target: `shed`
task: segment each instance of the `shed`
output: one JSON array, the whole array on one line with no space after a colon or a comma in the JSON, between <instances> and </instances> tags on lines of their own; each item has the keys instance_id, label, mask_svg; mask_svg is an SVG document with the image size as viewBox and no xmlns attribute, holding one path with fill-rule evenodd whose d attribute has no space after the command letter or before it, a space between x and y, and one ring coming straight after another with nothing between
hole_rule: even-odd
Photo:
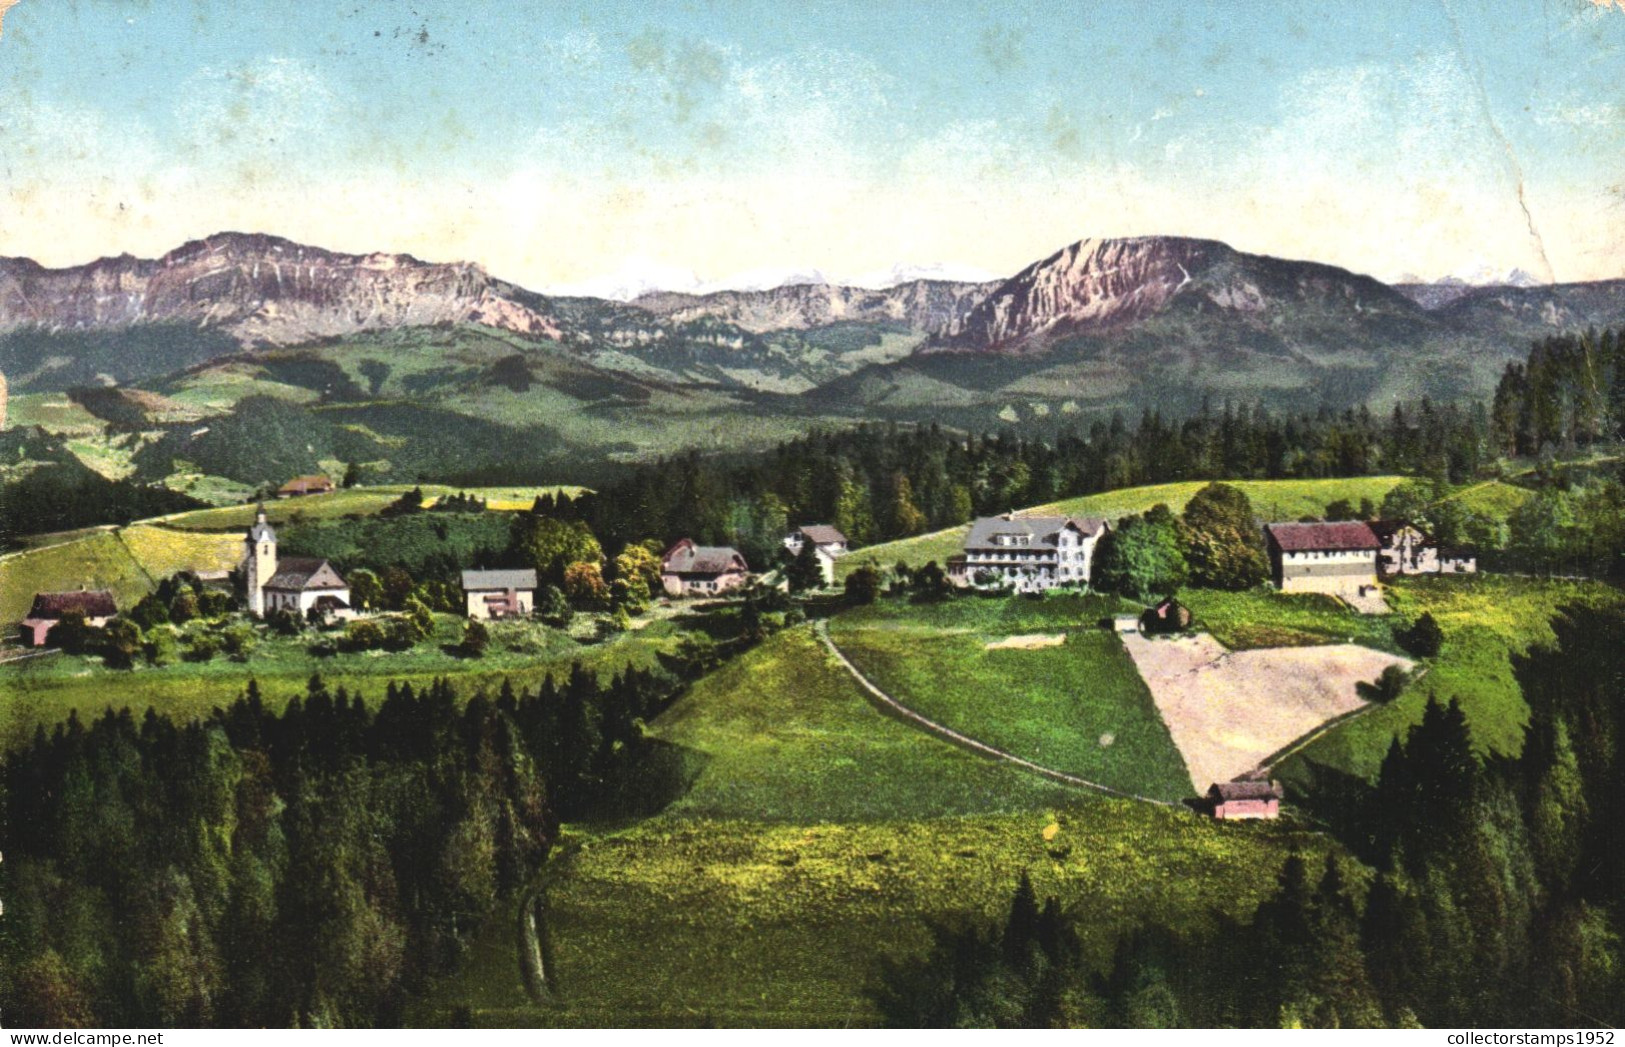
<instances>
[{"instance_id":1,"label":"shed","mask_svg":"<svg viewBox=\"0 0 1625 1047\"><path fill-rule=\"evenodd\" d=\"M1276 781L1247 779L1213 784L1208 793L1213 817L1218 820L1267 819L1278 817L1283 791Z\"/></svg>"}]
</instances>

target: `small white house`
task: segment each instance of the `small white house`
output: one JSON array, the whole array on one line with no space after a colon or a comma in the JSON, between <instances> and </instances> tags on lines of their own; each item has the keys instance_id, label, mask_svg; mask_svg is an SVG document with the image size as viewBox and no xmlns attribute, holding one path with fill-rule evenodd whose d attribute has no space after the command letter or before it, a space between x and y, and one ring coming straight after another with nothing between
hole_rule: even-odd
<instances>
[{"instance_id":1,"label":"small white house","mask_svg":"<svg viewBox=\"0 0 1625 1047\"><path fill-rule=\"evenodd\" d=\"M1383 575L1402 574L1442 574L1477 573L1477 556L1470 551L1439 546L1436 541L1414 525L1403 521L1379 521L1369 524L1381 544L1379 567Z\"/></svg>"},{"instance_id":2,"label":"small white house","mask_svg":"<svg viewBox=\"0 0 1625 1047\"><path fill-rule=\"evenodd\" d=\"M530 569L513 570L466 570L462 572L462 585L467 616L472 619L489 619L530 615L534 607L534 598L537 587L537 573Z\"/></svg>"},{"instance_id":3,"label":"small white house","mask_svg":"<svg viewBox=\"0 0 1625 1047\"><path fill-rule=\"evenodd\" d=\"M798 528L784 538L783 544L792 556L799 556L805 544L810 542L814 545L822 576L822 582L826 587L835 584L835 560L846 553L849 548L847 537L833 525L813 524Z\"/></svg>"}]
</instances>

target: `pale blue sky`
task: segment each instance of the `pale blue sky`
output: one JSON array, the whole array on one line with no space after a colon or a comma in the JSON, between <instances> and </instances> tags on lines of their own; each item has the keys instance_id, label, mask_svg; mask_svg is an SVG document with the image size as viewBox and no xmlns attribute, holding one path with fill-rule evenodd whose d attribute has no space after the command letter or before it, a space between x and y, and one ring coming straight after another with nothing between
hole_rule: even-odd
<instances>
[{"instance_id":1,"label":"pale blue sky","mask_svg":"<svg viewBox=\"0 0 1625 1047\"><path fill-rule=\"evenodd\" d=\"M1292 3L562 3L510 4L23 0L5 14L0 51L0 173L10 199L0 211L0 251L63 265L122 250L149 255L222 228L263 230L346 250L406 250L434 259L468 258L533 287L558 286L621 270L686 270L711 279L758 266L812 267L847 275L905 262L955 262L1004 273L1082 236L1167 232L1213 236L1250 250L1326 260L1385 277L1516 266L1565 279L1621 275L1625 228L1625 11L1580 0L1339 5Z\"/></svg>"}]
</instances>

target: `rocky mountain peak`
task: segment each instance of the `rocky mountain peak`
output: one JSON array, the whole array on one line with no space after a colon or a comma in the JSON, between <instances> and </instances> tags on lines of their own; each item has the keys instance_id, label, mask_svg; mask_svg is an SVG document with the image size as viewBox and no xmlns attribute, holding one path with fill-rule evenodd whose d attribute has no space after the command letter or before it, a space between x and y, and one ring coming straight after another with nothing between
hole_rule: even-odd
<instances>
[{"instance_id":1,"label":"rocky mountain peak","mask_svg":"<svg viewBox=\"0 0 1625 1047\"><path fill-rule=\"evenodd\" d=\"M1081 240L1034 264L1004 282L967 316L951 343L979 348L1003 349L1030 343L1063 327L1069 331L1109 329L1139 320L1161 309L1169 299L1215 263L1235 257L1236 251L1217 241L1175 237L1143 236Z\"/></svg>"},{"instance_id":2,"label":"rocky mountain peak","mask_svg":"<svg viewBox=\"0 0 1625 1047\"><path fill-rule=\"evenodd\" d=\"M402 253L343 254L263 234L227 232L186 243L153 261L121 255L66 269L45 269L27 260L0 260L0 331L24 327L55 329L117 328L140 324L175 323L221 328L243 343L293 344L365 330L444 323L480 323L541 337L560 337L546 299L490 277L481 266L470 263L431 264Z\"/></svg>"}]
</instances>

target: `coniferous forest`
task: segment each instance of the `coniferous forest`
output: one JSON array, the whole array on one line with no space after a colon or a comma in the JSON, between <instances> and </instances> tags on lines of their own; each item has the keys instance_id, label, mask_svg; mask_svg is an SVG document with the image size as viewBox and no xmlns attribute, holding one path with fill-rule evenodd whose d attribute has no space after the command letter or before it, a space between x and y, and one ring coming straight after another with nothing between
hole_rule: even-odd
<instances>
[{"instance_id":1,"label":"coniferous forest","mask_svg":"<svg viewBox=\"0 0 1625 1047\"><path fill-rule=\"evenodd\" d=\"M976 516L1124 487L1184 480L1354 477L1382 472L1411 473L1457 481L1472 477L1493 459L1488 413L1482 408L1420 402L1379 417L1364 409L1282 417L1260 409L1227 405L1178 422L1149 411L1132 425L1120 418L1095 423L1085 432L1067 428L1052 439L1027 438L1011 432L968 436L937 426L864 425L787 442L755 456L708 456L692 453L633 469L601 488L591 517L594 531L608 546L654 534L685 533L703 541L731 541L747 553L775 544L789 521L828 520L859 545L878 542L963 523Z\"/></svg>"},{"instance_id":2,"label":"coniferous forest","mask_svg":"<svg viewBox=\"0 0 1625 1047\"><path fill-rule=\"evenodd\" d=\"M376 708L316 678L278 714L266 707L256 686L205 720L181 725L150 710L143 719L112 711L88 725L73 717L6 760L4 778L8 887L0 955L0 987L8 1024L30 1027L365 1026L398 1024L408 993L455 965L486 917L536 873L554 840L559 818L617 812L648 753L633 723L654 713L671 694L671 677L630 668L606 683L577 666L565 680L522 693L459 695L444 680L420 691L392 685Z\"/></svg>"}]
</instances>

